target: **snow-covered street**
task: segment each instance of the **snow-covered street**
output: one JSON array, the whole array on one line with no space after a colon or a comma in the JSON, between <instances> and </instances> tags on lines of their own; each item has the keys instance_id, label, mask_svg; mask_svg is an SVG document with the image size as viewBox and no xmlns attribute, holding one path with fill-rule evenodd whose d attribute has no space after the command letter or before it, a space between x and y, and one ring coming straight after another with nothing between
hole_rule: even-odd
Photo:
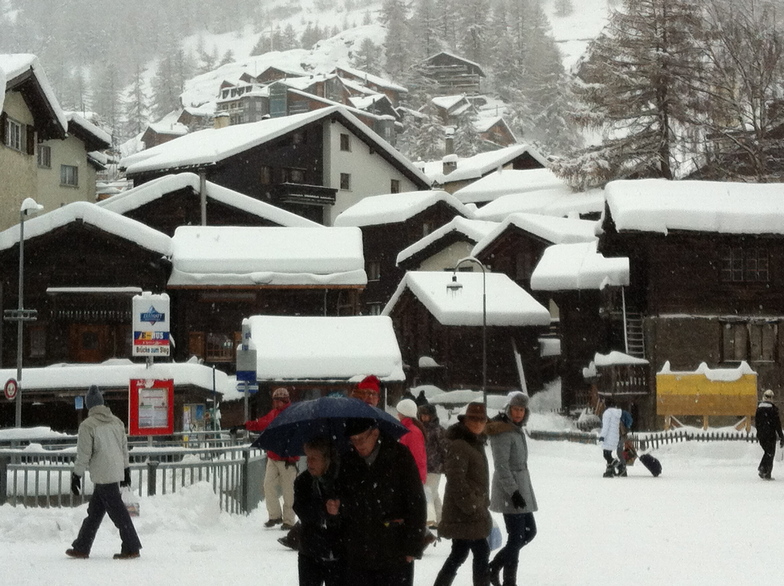
<instances>
[{"instance_id":1,"label":"snow-covered street","mask_svg":"<svg viewBox=\"0 0 784 586\"><path fill-rule=\"evenodd\" d=\"M744 442L686 443L663 446L653 453L663 462L663 475L654 479L639 462L629 469L629 478L602 479L604 463L598 446L529 440L531 472L540 508L536 516L539 536L522 551L518 582L522 585L554 586L624 584L639 586L768 584L774 583L780 572L776 562L784 556L784 544L780 529L784 512L784 464L777 460L774 475L782 479L770 483L757 478L756 468L761 452L758 445ZM73 510L0 507L0 548L3 552L3 583L11 585L186 585L212 583L296 585L296 553L275 542L284 532L262 527L267 512L262 508L245 517L222 514L208 484L200 484L173 495L141 499L141 516L135 520L144 546L140 560L115 562L110 556L119 550L119 539L109 521L105 519L89 561L69 559L64 554L85 515L85 506ZM446 540L428 549L416 568L416 585L431 585L450 548ZM470 563L464 564L454 585L471 585Z\"/></svg>"}]
</instances>

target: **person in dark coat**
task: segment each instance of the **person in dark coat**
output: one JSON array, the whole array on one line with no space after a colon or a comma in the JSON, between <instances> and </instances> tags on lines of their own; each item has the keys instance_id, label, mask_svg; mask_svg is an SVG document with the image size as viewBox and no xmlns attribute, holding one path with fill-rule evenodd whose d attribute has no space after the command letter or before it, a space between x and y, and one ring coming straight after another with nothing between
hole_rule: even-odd
<instances>
[{"instance_id":1,"label":"person in dark coat","mask_svg":"<svg viewBox=\"0 0 784 586\"><path fill-rule=\"evenodd\" d=\"M427 459L427 474L425 486L427 494L429 492L433 504L435 520L428 520L428 528L435 528L441 520L442 502L439 491L439 487L444 468L448 442L445 436L445 430L441 425L434 405L428 403L418 407L418 418L424 428Z\"/></svg>"},{"instance_id":2,"label":"person in dark coat","mask_svg":"<svg viewBox=\"0 0 784 586\"><path fill-rule=\"evenodd\" d=\"M760 479L772 480L771 476L776 446L777 436L781 448L784 448L784 438L778 409L773 402L774 392L769 389L764 392L762 401L758 404L755 416L755 424L759 443L764 452L758 468Z\"/></svg>"},{"instance_id":3,"label":"person in dark coat","mask_svg":"<svg viewBox=\"0 0 784 586\"><path fill-rule=\"evenodd\" d=\"M345 545L347 569L346 584L350 586L405 586L413 584L414 560L420 558L423 550L426 518L426 502L423 487L416 464L408 448L380 430L373 419L349 419L345 429L353 448L342 457L339 477L340 513Z\"/></svg>"},{"instance_id":4,"label":"person in dark coat","mask_svg":"<svg viewBox=\"0 0 784 586\"><path fill-rule=\"evenodd\" d=\"M473 586L489 586L488 566L490 547L487 539L492 528L492 521L489 510L489 476L488 463L485 451L485 438L484 431L487 421L485 405L481 403L472 403L467 406L466 414L458 416L458 422L447 429L447 437L450 442L445 464L446 482L442 521L439 525L439 535L452 539L452 549L437 577L434 586L450 586L454 580L458 569L467 559L470 550L473 554Z\"/></svg>"},{"instance_id":5,"label":"person in dark coat","mask_svg":"<svg viewBox=\"0 0 784 586\"><path fill-rule=\"evenodd\" d=\"M318 437L304 444L304 449L307 461L307 469L296 478L294 485L294 510L300 520L301 525L299 539L298 572L300 586L343 586L345 582L345 559L340 531L339 504L336 489L336 479L338 468L337 454L334 445L328 437Z\"/></svg>"},{"instance_id":6,"label":"person in dark coat","mask_svg":"<svg viewBox=\"0 0 784 586\"><path fill-rule=\"evenodd\" d=\"M492 586L500 586L500 572L503 571L503 586L516 586L519 551L535 538L537 530L533 513L538 509L527 465L528 455L527 443L523 428L530 414L528 407L529 397L520 391L510 393L505 410L489 422L486 428L486 432L490 439L495 468L492 483L490 510L503 514L508 537L507 542L496 555L490 564L490 575Z\"/></svg>"}]
</instances>

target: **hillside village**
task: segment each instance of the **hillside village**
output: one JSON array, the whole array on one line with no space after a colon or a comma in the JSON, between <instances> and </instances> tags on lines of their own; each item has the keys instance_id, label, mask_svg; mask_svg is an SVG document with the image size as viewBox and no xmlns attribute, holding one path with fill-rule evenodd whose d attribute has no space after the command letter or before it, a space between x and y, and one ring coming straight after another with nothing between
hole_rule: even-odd
<instances>
[{"instance_id":1,"label":"hillside village","mask_svg":"<svg viewBox=\"0 0 784 586\"><path fill-rule=\"evenodd\" d=\"M656 393L659 373L698 372L710 379L738 380L753 371L757 388L784 388L784 344L777 325L784 320L783 185L651 179L610 181L603 189L575 190L552 171L549 159L534 145L519 140L482 89L482 66L446 50L421 63L422 72L439 90L428 106L438 118L441 155L429 161L408 159L398 147L421 113L401 107L407 87L343 64L316 73L271 55L205 75L216 88L211 101L188 101L201 86L197 78L183 97L183 107L149 126L117 154L108 154L112 137L79 113L63 111L40 61L32 54L1 55L0 188L7 195L0 221L0 297L4 311L35 309L38 315L23 326L24 423L73 432L79 420L73 405L88 379L102 386L116 413L127 412L127 385L117 371L138 369L143 360L132 357L132 298L150 291L170 298L171 356L150 366L153 376L174 378L177 426L182 427L187 405L214 405L216 394L232 399L222 404L224 426L237 423L243 415L235 390L236 347L247 342L257 350L255 413L268 408L269 389L285 384L297 400L348 389L368 373L381 378L389 405L409 389L482 389L498 395L520 387L532 395L557 382L564 412L578 415L607 397L617 398L643 428L660 428L663 417L749 417L747 410L714 407L663 413ZM8 320L0 333L0 376L14 377L19 330ZM479 153L462 157L456 151L458 121L467 111L471 113ZM13 425L13 403L0 405L0 427Z\"/></svg>"}]
</instances>

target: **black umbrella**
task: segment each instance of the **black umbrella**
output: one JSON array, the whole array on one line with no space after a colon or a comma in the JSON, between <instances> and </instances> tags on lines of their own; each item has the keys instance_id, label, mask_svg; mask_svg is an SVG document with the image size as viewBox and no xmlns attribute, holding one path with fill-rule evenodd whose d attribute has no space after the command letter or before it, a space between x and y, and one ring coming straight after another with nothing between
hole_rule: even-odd
<instances>
[{"instance_id":1,"label":"black umbrella","mask_svg":"<svg viewBox=\"0 0 784 586\"><path fill-rule=\"evenodd\" d=\"M346 420L361 418L375 420L380 430L398 439L408 431L399 421L385 411L371 406L358 399L343 397L323 397L318 399L293 403L274 419L270 424L252 444L252 447L268 450L285 457L304 455L303 446L305 442L320 436L331 437L340 451L345 451L351 446L345 435Z\"/></svg>"}]
</instances>

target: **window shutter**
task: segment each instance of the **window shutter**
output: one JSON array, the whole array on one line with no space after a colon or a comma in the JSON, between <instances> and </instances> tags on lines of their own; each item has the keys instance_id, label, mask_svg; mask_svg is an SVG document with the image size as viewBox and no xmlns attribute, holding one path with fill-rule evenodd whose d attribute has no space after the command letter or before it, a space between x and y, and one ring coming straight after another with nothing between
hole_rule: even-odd
<instances>
[{"instance_id":1,"label":"window shutter","mask_svg":"<svg viewBox=\"0 0 784 586\"><path fill-rule=\"evenodd\" d=\"M26 146L28 155L35 155L36 137L35 132L35 128L30 125L26 125Z\"/></svg>"},{"instance_id":2,"label":"window shutter","mask_svg":"<svg viewBox=\"0 0 784 586\"><path fill-rule=\"evenodd\" d=\"M0 144L6 145L6 126L7 114L4 112L0 112Z\"/></svg>"}]
</instances>

